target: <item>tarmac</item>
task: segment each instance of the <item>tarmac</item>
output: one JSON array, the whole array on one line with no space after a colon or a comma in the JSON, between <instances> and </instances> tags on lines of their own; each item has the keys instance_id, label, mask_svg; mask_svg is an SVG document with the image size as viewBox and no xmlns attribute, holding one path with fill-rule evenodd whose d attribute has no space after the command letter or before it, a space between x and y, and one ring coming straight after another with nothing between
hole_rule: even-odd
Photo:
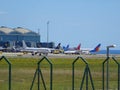
<instances>
[{"instance_id":1,"label":"tarmac","mask_svg":"<svg viewBox=\"0 0 120 90\"><path fill-rule=\"evenodd\" d=\"M78 55L68 54L69 55L63 54L53 54L49 53L46 57L51 58L77 58L79 56L79 57L90 58L106 58L107 57L106 54L102 54L90 55ZM23 58L21 57L25 58L23 57L28 58L32 58L30 57L35 58L40 58L44 56L43 54L42 56L36 55L32 56L31 53L24 54L20 52L15 52L17 53L13 52L15 53L9 52L2 52L1 54L0 52L0 56L11 57L19 57ZM118 58L119 57L120 59L120 54L116 54L112 55L110 53L110 57L117 57Z\"/></svg>"}]
</instances>

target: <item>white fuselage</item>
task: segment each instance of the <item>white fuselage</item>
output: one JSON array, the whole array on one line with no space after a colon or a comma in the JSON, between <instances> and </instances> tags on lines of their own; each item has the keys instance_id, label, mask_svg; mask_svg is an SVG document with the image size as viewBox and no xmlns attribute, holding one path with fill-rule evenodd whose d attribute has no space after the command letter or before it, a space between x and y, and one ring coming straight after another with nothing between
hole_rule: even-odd
<instances>
[{"instance_id":1,"label":"white fuselage","mask_svg":"<svg viewBox=\"0 0 120 90\"><path fill-rule=\"evenodd\" d=\"M79 54L81 53L77 50L67 50L69 51L64 51L64 54Z\"/></svg>"}]
</instances>

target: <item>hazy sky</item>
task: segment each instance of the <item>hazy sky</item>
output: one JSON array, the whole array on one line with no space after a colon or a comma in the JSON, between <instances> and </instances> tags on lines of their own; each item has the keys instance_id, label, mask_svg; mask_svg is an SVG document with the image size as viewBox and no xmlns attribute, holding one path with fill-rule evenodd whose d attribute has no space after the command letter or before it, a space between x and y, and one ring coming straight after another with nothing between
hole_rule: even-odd
<instances>
[{"instance_id":1,"label":"hazy sky","mask_svg":"<svg viewBox=\"0 0 120 90\"><path fill-rule=\"evenodd\" d=\"M106 46L111 44L115 44L117 45L116 49L120 49L120 0L58 0L8 0L1 0L0 3L1 3L0 8L0 26L6 26L11 28L22 27L27 28L36 32L38 32L38 29L40 29L41 39L43 42L47 41L47 23L49 20L49 39L50 43L52 41L56 43L61 42L62 45L66 45L68 44L72 47L76 46L80 43L81 43L81 47L85 48L85 47L89 48L93 48L95 46L99 43L103 44L102 45L102 49L106 49Z\"/></svg>"}]
</instances>

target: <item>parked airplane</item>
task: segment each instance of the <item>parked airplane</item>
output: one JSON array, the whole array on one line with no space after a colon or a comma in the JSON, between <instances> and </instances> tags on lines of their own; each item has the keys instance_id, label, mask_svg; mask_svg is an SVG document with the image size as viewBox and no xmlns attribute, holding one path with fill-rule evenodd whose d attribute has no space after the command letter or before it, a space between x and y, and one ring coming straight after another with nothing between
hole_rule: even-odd
<instances>
[{"instance_id":1,"label":"parked airplane","mask_svg":"<svg viewBox=\"0 0 120 90\"><path fill-rule=\"evenodd\" d=\"M80 54L80 49L81 45L80 43L77 47L73 48L67 48L66 52L65 50L64 53L65 54Z\"/></svg>"},{"instance_id":2,"label":"parked airplane","mask_svg":"<svg viewBox=\"0 0 120 90\"><path fill-rule=\"evenodd\" d=\"M7 48L0 47L0 51L3 51Z\"/></svg>"},{"instance_id":3,"label":"parked airplane","mask_svg":"<svg viewBox=\"0 0 120 90\"><path fill-rule=\"evenodd\" d=\"M63 53L64 50L63 49L61 46L61 43L59 43L53 50L52 48L52 53L55 54Z\"/></svg>"},{"instance_id":4,"label":"parked airplane","mask_svg":"<svg viewBox=\"0 0 120 90\"><path fill-rule=\"evenodd\" d=\"M101 44L99 44L92 50L89 51L91 52L98 52L100 49Z\"/></svg>"},{"instance_id":5,"label":"parked airplane","mask_svg":"<svg viewBox=\"0 0 120 90\"><path fill-rule=\"evenodd\" d=\"M63 46L63 50L65 51L69 50L69 45L65 46L67 47Z\"/></svg>"},{"instance_id":6,"label":"parked airplane","mask_svg":"<svg viewBox=\"0 0 120 90\"><path fill-rule=\"evenodd\" d=\"M27 47L27 46L24 40L22 41L23 45L23 49L20 51L24 52L28 52L32 53L32 55L38 54L39 52L39 55L44 54L44 55L48 55L49 52L51 52L49 48L39 48L31 47Z\"/></svg>"},{"instance_id":7,"label":"parked airplane","mask_svg":"<svg viewBox=\"0 0 120 90\"><path fill-rule=\"evenodd\" d=\"M56 49L60 49L61 47L61 43L60 43L54 48Z\"/></svg>"},{"instance_id":8,"label":"parked airplane","mask_svg":"<svg viewBox=\"0 0 120 90\"><path fill-rule=\"evenodd\" d=\"M81 47L81 53L84 54L91 54L99 51L100 49L101 44L98 44L95 48L91 50L89 49L84 49L86 48L82 49Z\"/></svg>"}]
</instances>

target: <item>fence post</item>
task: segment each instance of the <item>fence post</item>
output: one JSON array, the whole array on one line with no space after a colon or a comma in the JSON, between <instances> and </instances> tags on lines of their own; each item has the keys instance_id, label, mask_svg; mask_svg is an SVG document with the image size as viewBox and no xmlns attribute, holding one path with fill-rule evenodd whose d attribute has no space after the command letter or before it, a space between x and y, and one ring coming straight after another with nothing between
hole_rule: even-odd
<instances>
[{"instance_id":1,"label":"fence post","mask_svg":"<svg viewBox=\"0 0 120 90\"><path fill-rule=\"evenodd\" d=\"M9 66L9 76L8 74L9 78L8 83L9 81L8 86L8 90L11 90L11 64L8 59L4 56L3 55L0 59L0 61L4 59L7 63Z\"/></svg>"},{"instance_id":2,"label":"fence post","mask_svg":"<svg viewBox=\"0 0 120 90\"><path fill-rule=\"evenodd\" d=\"M103 63L102 66L102 82L103 88L102 86L103 90L105 89L105 63L107 63L106 70L107 70L106 73L106 90L109 90L109 63L110 57L107 57ZM113 57L111 58L118 66L118 73L117 71L118 75L118 89L116 90L120 90L120 65L118 61Z\"/></svg>"},{"instance_id":3,"label":"fence post","mask_svg":"<svg viewBox=\"0 0 120 90\"><path fill-rule=\"evenodd\" d=\"M38 74L38 90L40 90L40 76L42 81L44 88L44 90L47 90L45 82L43 76L40 65L43 60L46 60L50 66L50 90L52 90L52 86L53 74L53 69L52 64L48 58L44 57L41 59L40 60L37 64L37 68L34 75L33 80L31 85L30 90L32 90L35 79Z\"/></svg>"},{"instance_id":4,"label":"fence post","mask_svg":"<svg viewBox=\"0 0 120 90\"><path fill-rule=\"evenodd\" d=\"M86 78L86 90L90 89L88 87L88 75L90 78L91 83L92 87L92 90L94 90L94 86L93 82L92 77L89 66L87 62L84 58L80 57L78 57L73 61L72 66L72 90L74 90L75 87L74 86L75 81L74 83L75 74L74 76L75 62L76 64L77 60L81 59L85 64L86 65L85 68L84 73L80 87L80 90L82 90L85 78Z\"/></svg>"}]
</instances>

